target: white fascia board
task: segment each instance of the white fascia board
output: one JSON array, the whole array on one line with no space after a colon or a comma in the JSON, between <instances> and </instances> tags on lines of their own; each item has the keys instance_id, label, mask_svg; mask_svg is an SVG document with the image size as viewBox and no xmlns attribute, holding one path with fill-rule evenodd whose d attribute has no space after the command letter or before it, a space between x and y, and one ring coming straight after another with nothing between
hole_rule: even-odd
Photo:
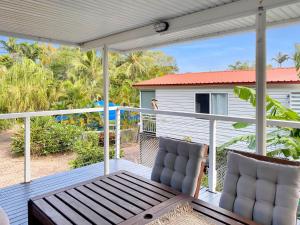
<instances>
[{"instance_id":1,"label":"white fascia board","mask_svg":"<svg viewBox=\"0 0 300 225\"><path fill-rule=\"evenodd\" d=\"M202 26L216 23L237 18L244 17L256 14L258 6L258 1L254 0L242 0L222 5L217 7L211 8L197 12L175 18L166 20L170 26L168 31L161 33L157 33L154 31L153 24L127 31L111 35L97 39L85 42L80 44L81 48L86 49L90 49L102 47L105 43L108 46L114 44L151 36L168 34L189 29ZM264 0L262 4L266 9L270 9L299 2L299 0Z\"/></svg>"},{"instance_id":2,"label":"white fascia board","mask_svg":"<svg viewBox=\"0 0 300 225\"><path fill-rule=\"evenodd\" d=\"M45 38L32 35L18 33L12 32L8 32L0 30L0 34L1 36L12 37L24 39L36 41L41 42L43 42L57 44L69 46L79 47L79 45L78 43L66 41L53 39L49 38Z\"/></svg>"},{"instance_id":3,"label":"white fascia board","mask_svg":"<svg viewBox=\"0 0 300 225\"><path fill-rule=\"evenodd\" d=\"M122 53L127 53L133 51L143 50L160 47L164 46L168 46L180 43L186 43L201 39L202 40L214 38L217 38L229 35L232 35L245 32L254 31L256 26L254 25L252 26L248 26L240 28L232 29L224 31L215 32L207 34L201 35L197 35L190 37L178 38L174 40L157 43L158 44L145 45L141 47L137 47L131 49L121 50L116 51ZM296 17L298 18L293 18L285 20L267 23L267 28L274 27L278 27L293 24L300 23L300 17Z\"/></svg>"}]
</instances>

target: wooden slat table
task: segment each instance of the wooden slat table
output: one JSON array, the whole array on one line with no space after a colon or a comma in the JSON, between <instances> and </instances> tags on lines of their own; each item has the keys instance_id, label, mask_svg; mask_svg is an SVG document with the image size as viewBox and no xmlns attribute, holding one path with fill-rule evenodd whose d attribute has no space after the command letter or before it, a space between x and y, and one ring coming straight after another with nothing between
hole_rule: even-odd
<instances>
[{"instance_id":1,"label":"wooden slat table","mask_svg":"<svg viewBox=\"0 0 300 225\"><path fill-rule=\"evenodd\" d=\"M183 201L190 201L195 211L210 217L218 224L242 224L255 225L255 223L240 217L232 213L186 195L174 190L169 187L155 182L125 171L119 171L119 172L104 176L91 180L61 189L30 199L28 203L29 225L48 224L68 225L75 224L81 225L90 224L99 224L104 225L119 224L123 225L136 224L145 224L161 216Z\"/></svg>"}]
</instances>

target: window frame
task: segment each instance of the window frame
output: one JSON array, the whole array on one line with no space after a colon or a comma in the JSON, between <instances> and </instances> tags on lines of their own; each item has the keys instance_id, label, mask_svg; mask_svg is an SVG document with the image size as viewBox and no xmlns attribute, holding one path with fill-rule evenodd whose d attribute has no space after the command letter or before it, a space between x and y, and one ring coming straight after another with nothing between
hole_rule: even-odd
<instances>
[{"instance_id":1,"label":"window frame","mask_svg":"<svg viewBox=\"0 0 300 225\"><path fill-rule=\"evenodd\" d=\"M156 89L142 89L144 90L140 90L139 93L139 107L142 108L142 92L154 92L154 97L156 100ZM152 109L151 107L150 109Z\"/></svg>"},{"instance_id":2,"label":"window frame","mask_svg":"<svg viewBox=\"0 0 300 225\"><path fill-rule=\"evenodd\" d=\"M208 115L211 114L212 108L212 94L225 94L227 97L227 114L223 116L228 116L229 112L229 93L227 92L216 92L208 91L205 91L201 92L195 92L194 95L194 112L197 113L199 112L196 112L196 95L199 94L208 94L209 96L209 111ZM207 113L202 113L205 114Z\"/></svg>"}]
</instances>

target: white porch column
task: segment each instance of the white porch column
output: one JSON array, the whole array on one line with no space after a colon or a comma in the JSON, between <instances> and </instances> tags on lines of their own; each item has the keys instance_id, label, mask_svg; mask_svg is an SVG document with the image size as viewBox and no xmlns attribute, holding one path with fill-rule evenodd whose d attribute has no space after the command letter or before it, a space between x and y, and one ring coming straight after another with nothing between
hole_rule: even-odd
<instances>
[{"instance_id":1,"label":"white porch column","mask_svg":"<svg viewBox=\"0 0 300 225\"><path fill-rule=\"evenodd\" d=\"M115 159L119 159L120 157L120 145L121 139L120 135L121 129L121 115L120 110L118 107L116 110L115 130Z\"/></svg>"},{"instance_id":2,"label":"white porch column","mask_svg":"<svg viewBox=\"0 0 300 225\"><path fill-rule=\"evenodd\" d=\"M105 175L109 174L109 82L108 63L108 50L106 45L104 45L103 50L103 67L104 87L104 92L103 96L104 100L104 173Z\"/></svg>"},{"instance_id":3,"label":"white porch column","mask_svg":"<svg viewBox=\"0 0 300 225\"><path fill-rule=\"evenodd\" d=\"M258 9L256 20L256 152L262 155L266 155L266 11L261 4Z\"/></svg>"},{"instance_id":4,"label":"white porch column","mask_svg":"<svg viewBox=\"0 0 300 225\"><path fill-rule=\"evenodd\" d=\"M217 124L216 120L212 119L210 120L209 121L209 130L210 134L209 135L209 164L208 179L209 191L214 192L216 191L217 176L216 165L216 134Z\"/></svg>"},{"instance_id":5,"label":"white porch column","mask_svg":"<svg viewBox=\"0 0 300 225\"><path fill-rule=\"evenodd\" d=\"M26 117L24 118L25 134L25 139L24 160L24 182L26 183L31 181L31 167L30 162L31 164L30 141L31 137L30 136L30 119L31 121L30 117Z\"/></svg>"}]
</instances>

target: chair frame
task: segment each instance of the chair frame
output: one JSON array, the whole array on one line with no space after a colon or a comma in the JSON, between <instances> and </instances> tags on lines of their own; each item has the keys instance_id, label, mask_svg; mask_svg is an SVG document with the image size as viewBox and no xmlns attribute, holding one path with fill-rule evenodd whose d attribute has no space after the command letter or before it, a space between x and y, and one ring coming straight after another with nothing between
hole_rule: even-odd
<instances>
[{"instance_id":1,"label":"chair frame","mask_svg":"<svg viewBox=\"0 0 300 225\"><path fill-rule=\"evenodd\" d=\"M206 166L206 160L208 156L208 147L209 149L208 145L204 144L201 145L203 145L201 150L204 151L204 158L201 163L200 168L200 172L198 177L197 184L194 195L194 198L199 198L199 195L201 187L202 179L205 172Z\"/></svg>"},{"instance_id":2,"label":"chair frame","mask_svg":"<svg viewBox=\"0 0 300 225\"><path fill-rule=\"evenodd\" d=\"M247 157L252 158L257 160L262 161L273 163L284 165L297 166L299 167L300 166L300 162L298 161L292 161L285 159L278 158L274 158L262 155L260 155L253 153L240 151L234 150L228 150L230 151Z\"/></svg>"}]
</instances>

